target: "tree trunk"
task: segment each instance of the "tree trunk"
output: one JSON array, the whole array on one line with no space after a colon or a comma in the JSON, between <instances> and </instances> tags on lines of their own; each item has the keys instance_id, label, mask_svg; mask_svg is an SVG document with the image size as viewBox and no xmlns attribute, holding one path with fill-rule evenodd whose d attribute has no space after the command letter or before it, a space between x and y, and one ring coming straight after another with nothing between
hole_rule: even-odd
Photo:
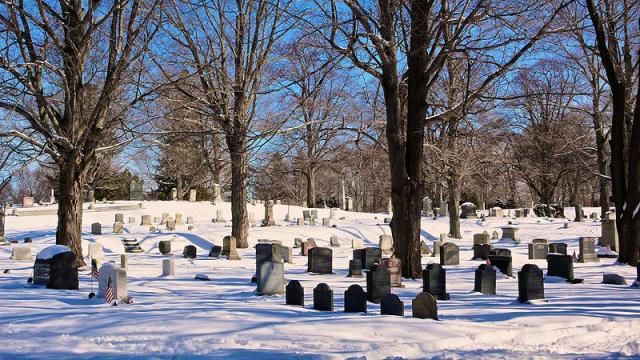
<instances>
[{"instance_id":1,"label":"tree trunk","mask_svg":"<svg viewBox=\"0 0 640 360\"><path fill-rule=\"evenodd\" d=\"M244 138L237 140L232 140L232 146L230 143L231 169L232 175L231 192L232 228L232 234L236 239L236 244L238 248L248 248L248 216L246 204L248 191L247 190L247 160L246 143Z\"/></svg>"},{"instance_id":2,"label":"tree trunk","mask_svg":"<svg viewBox=\"0 0 640 360\"><path fill-rule=\"evenodd\" d=\"M450 169L449 173L449 177L447 181L449 190L449 228L450 226L449 235L451 238L460 239L462 238L461 231L460 219L460 215L458 211L458 206L460 202L460 188L459 183L460 177L454 167Z\"/></svg>"},{"instance_id":3,"label":"tree trunk","mask_svg":"<svg viewBox=\"0 0 640 360\"><path fill-rule=\"evenodd\" d=\"M312 167L305 175L306 180L307 196L306 194L307 207L311 208L315 208L316 202L315 180L316 174L316 170Z\"/></svg>"},{"instance_id":4,"label":"tree trunk","mask_svg":"<svg viewBox=\"0 0 640 360\"><path fill-rule=\"evenodd\" d=\"M607 173L607 161L605 151L606 140L602 128L602 121L599 119L601 114L597 114L594 118L595 131L596 135L596 149L598 170L599 174L598 178L599 196L599 205L601 209L601 218L604 218L605 214L609 211L609 180L605 176Z\"/></svg>"},{"instance_id":5,"label":"tree trunk","mask_svg":"<svg viewBox=\"0 0 640 360\"><path fill-rule=\"evenodd\" d=\"M67 161L62 161L59 165L58 188L59 192L58 207L58 224L56 234L56 244L68 246L76 256L78 266L84 266L81 241L83 194L84 177L82 171L78 170L77 164L80 160L75 161L71 159Z\"/></svg>"}]
</instances>

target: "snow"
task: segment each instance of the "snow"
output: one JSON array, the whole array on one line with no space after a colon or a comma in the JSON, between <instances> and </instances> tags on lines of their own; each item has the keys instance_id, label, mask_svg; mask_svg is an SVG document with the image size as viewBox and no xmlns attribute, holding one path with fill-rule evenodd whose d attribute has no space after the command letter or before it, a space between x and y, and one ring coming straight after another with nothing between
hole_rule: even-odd
<instances>
[{"instance_id":1,"label":"snow","mask_svg":"<svg viewBox=\"0 0 640 360\"><path fill-rule=\"evenodd\" d=\"M26 282L33 269L24 263L10 260L11 247L0 247L0 269L11 269L9 273L0 275L0 358L187 358L204 356L271 359L293 358L334 359L365 357L369 359L398 358L482 359L507 358L592 358L637 357L640 351L640 289L602 284L602 273L614 273L635 280L637 269L615 263L616 259L601 258L599 263L574 263L575 276L584 280L584 284L572 284L548 277L544 284L546 301L532 305L517 303L518 279L498 276L496 296L473 293L475 269L484 261L472 261L473 234L499 229L507 224L510 218L489 218L484 222L461 219L460 266L447 266L447 290L452 300L438 302L438 321L411 318L411 300L421 291L422 279L403 281L404 287L391 289L405 303L405 317L380 316L379 305L368 303L368 314L343 314L344 292L354 282L365 287L365 279L347 277L349 260L352 256L351 239L361 239L366 246L377 246L379 235L390 234L389 226L381 223L385 215L338 211L333 222L338 227L294 226L292 221L302 216L302 207L290 207L292 223L283 222L288 206L274 205L278 227L251 227L249 234L249 249L238 249L241 260L212 259L206 256L212 244L221 245L223 237L231 232L230 223L211 223L217 209L221 209L227 219L231 218L230 203L144 202L144 209L84 213L83 219L83 251L87 255L88 244L99 241L104 247L105 261L119 262L124 249L120 239L130 237L139 239L144 254L128 254L127 291L136 304L112 307L86 297L98 284L90 279L90 267L80 271L80 292L30 288ZM333 275L311 275L306 272L307 260L294 248L294 264L285 264L285 278L299 280L305 289L305 307L286 306L284 296L257 296L250 280L255 271L255 245L258 239L281 240L284 245L293 246L294 238L315 238L319 246L328 246L331 235L338 236L342 247L334 249ZM511 245L514 275L527 263L537 264L546 274L546 260L527 260L527 244L537 237L568 244L568 253L577 252L579 236L600 236L601 224L595 221L572 223L570 229L564 229L562 218L538 223L536 218L519 219L520 244ZM55 244L56 215L7 217L7 239L31 237L34 252ZM176 232L149 232L148 226L128 225L123 236L108 233L116 212L138 218L144 214L159 216L164 212L195 217L194 230L180 225ZM314 286L326 282L334 292L334 312L320 312L312 310ZM429 243L448 231L448 217L435 219L423 218L421 236ZM163 257L158 250L159 240L171 240L176 276L161 278ZM181 257L184 245L196 245L198 256L195 260ZM262 219L265 207L248 205L258 224ZM104 235L90 235L92 222L102 222ZM211 281L194 280L197 273L205 274ZM329 217L329 209L319 209L319 218ZM423 266L438 259L423 255ZM573 208L566 208L565 214L572 219Z\"/></svg>"},{"instance_id":2,"label":"snow","mask_svg":"<svg viewBox=\"0 0 640 360\"><path fill-rule=\"evenodd\" d=\"M45 248L37 254L37 259L43 260L47 260L51 259L56 255L63 253L69 252L71 251L67 246L61 245L53 245Z\"/></svg>"}]
</instances>

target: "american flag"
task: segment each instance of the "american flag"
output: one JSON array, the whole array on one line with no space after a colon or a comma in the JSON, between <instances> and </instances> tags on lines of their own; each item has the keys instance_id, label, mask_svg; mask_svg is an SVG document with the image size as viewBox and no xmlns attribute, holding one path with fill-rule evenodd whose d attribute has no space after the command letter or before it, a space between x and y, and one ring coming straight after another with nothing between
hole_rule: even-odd
<instances>
[{"instance_id":1,"label":"american flag","mask_svg":"<svg viewBox=\"0 0 640 360\"><path fill-rule=\"evenodd\" d=\"M114 300L113 295L113 287L111 279L110 278L107 287L105 291L104 297L105 299L105 303L111 304L113 301Z\"/></svg>"},{"instance_id":2,"label":"american flag","mask_svg":"<svg viewBox=\"0 0 640 360\"><path fill-rule=\"evenodd\" d=\"M486 265L492 265L490 259L486 259L486 263L485 261Z\"/></svg>"},{"instance_id":3,"label":"american flag","mask_svg":"<svg viewBox=\"0 0 640 360\"><path fill-rule=\"evenodd\" d=\"M97 267L97 263L95 259L92 260L92 265L91 274L92 278L99 279L99 271Z\"/></svg>"}]
</instances>

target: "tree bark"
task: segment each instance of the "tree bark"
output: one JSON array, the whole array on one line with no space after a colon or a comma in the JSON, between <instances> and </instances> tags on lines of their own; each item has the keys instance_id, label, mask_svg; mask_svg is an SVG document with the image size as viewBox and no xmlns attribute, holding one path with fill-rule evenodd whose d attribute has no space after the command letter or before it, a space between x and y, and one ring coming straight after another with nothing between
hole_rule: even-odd
<instances>
[{"instance_id":1,"label":"tree bark","mask_svg":"<svg viewBox=\"0 0 640 360\"><path fill-rule=\"evenodd\" d=\"M460 215L458 211L458 206L460 202L460 176L455 169L455 167L449 169L449 175L447 181L448 182L449 196L448 203L449 201L449 235L451 238L460 239L462 238L461 231L460 219Z\"/></svg>"},{"instance_id":2,"label":"tree bark","mask_svg":"<svg viewBox=\"0 0 640 360\"><path fill-rule=\"evenodd\" d=\"M315 208L316 200L315 180L316 176L316 169L310 168L308 172L305 174L306 182L307 194L306 198L307 203L307 207L311 208Z\"/></svg>"},{"instance_id":3,"label":"tree bark","mask_svg":"<svg viewBox=\"0 0 640 360\"><path fill-rule=\"evenodd\" d=\"M236 240L236 246L239 248L248 248L248 216L246 204L248 192L247 189L247 179L248 175L246 141L244 135L226 140L228 141L231 159L231 171L232 175L231 188L232 231L232 235Z\"/></svg>"},{"instance_id":4,"label":"tree bark","mask_svg":"<svg viewBox=\"0 0 640 360\"><path fill-rule=\"evenodd\" d=\"M83 203L83 196L84 174L79 168L80 159L76 158L61 162L59 165L58 188L59 192L58 207L58 224L56 234L56 244L68 246L76 256L77 266L85 266L82 253L81 238Z\"/></svg>"},{"instance_id":5,"label":"tree bark","mask_svg":"<svg viewBox=\"0 0 640 360\"><path fill-rule=\"evenodd\" d=\"M606 140L602 124L603 124L600 113L596 113L593 119L596 138L596 145L597 163L599 175L598 178L599 200L599 205L601 209L601 218L604 218L605 214L609 211L609 181L605 176L607 172L607 161L605 152ZM594 111L598 111L596 103L594 106Z\"/></svg>"}]
</instances>

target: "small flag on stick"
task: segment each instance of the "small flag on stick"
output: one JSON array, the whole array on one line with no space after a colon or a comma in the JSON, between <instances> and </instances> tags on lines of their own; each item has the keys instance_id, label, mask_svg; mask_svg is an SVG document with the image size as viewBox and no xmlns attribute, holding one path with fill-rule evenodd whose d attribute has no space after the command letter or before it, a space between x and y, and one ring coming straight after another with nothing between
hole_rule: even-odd
<instances>
[{"instance_id":1,"label":"small flag on stick","mask_svg":"<svg viewBox=\"0 0 640 360\"><path fill-rule=\"evenodd\" d=\"M104 297L105 299L105 303L111 304L112 303L114 299L113 294L113 288L112 281L113 280L109 279L107 287L105 291Z\"/></svg>"},{"instance_id":2,"label":"small flag on stick","mask_svg":"<svg viewBox=\"0 0 640 360\"><path fill-rule=\"evenodd\" d=\"M92 259L92 265L91 274L92 278L99 279L99 271L97 267L97 263L95 259Z\"/></svg>"}]
</instances>

